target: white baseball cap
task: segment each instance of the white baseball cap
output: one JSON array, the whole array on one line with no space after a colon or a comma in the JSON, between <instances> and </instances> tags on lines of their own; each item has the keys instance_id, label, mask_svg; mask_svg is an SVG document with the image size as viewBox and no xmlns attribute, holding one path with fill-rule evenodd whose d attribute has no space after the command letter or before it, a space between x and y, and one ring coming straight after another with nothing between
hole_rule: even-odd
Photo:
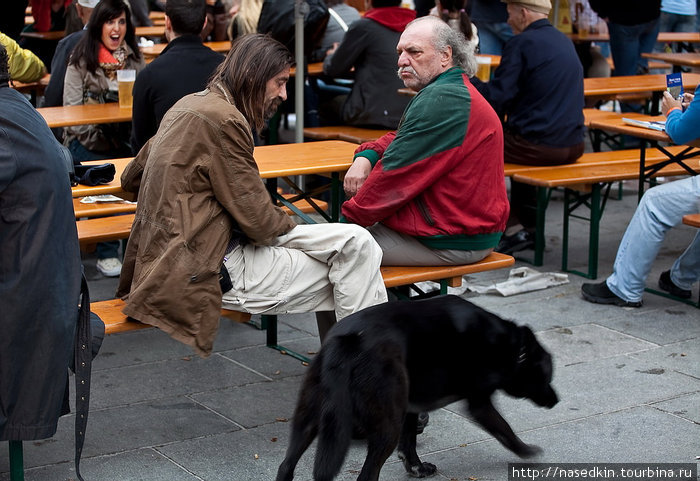
<instances>
[{"instance_id":1,"label":"white baseball cap","mask_svg":"<svg viewBox=\"0 0 700 481\"><path fill-rule=\"evenodd\" d=\"M78 4L82 6L82 7L91 8L95 8L98 4L100 0L78 0Z\"/></svg>"}]
</instances>

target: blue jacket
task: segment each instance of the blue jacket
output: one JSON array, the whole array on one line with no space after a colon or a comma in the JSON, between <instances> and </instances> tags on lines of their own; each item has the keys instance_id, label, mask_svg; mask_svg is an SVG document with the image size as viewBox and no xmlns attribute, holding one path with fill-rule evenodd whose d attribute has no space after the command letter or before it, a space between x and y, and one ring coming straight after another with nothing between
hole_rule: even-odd
<instances>
[{"instance_id":1,"label":"blue jacket","mask_svg":"<svg viewBox=\"0 0 700 481\"><path fill-rule=\"evenodd\" d=\"M695 89L695 97L688 107L684 112L678 109L671 110L668 114L665 128L666 132L676 144L684 144L700 138L700 85Z\"/></svg>"},{"instance_id":2,"label":"blue jacket","mask_svg":"<svg viewBox=\"0 0 700 481\"><path fill-rule=\"evenodd\" d=\"M583 69L572 42L545 19L532 22L522 33L516 35L505 44L501 61L492 79L486 84L473 77L471 81L492 106L499 116L507 118L503 129L521 136L529 142L554 147L569 147L583 142L584 130L583 109L584 105L583 84Z\"/></svg>"}]
</instances>

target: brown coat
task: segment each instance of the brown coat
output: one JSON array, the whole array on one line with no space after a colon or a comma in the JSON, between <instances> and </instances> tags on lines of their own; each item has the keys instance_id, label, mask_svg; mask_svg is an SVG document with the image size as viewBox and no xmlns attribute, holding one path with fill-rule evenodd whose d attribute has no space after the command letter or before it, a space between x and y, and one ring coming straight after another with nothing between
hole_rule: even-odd
<instances>
[{"instance_id":1,"label":"brown coat","mask_svg":"<svg viewBox=\"0 0 700 481\"><path fill-rule=\"evenodd\" d=\"M235 106L222 85L213 89L189 95L177 102L164 117L158 131L128 166L121 178L123 189L138 194L138 207L126 251L117 295L126 299L125 314L163 330L176 339L193 347L199 355L209 356L219 323L222 296L218 275L229 240L245 235L248 241L264 245L293 228L295 224L282 210L272 204L253 157L253 136L249 124Z\"/></svg>"}]
</instances>

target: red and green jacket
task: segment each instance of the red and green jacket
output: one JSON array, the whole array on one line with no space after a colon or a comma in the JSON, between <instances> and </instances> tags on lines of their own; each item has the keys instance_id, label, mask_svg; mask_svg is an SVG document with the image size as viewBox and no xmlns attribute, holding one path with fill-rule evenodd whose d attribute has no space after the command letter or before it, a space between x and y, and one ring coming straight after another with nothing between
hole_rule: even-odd
<instances>
[{"instance_id":1,"label":"red and green jacket","mask_svg":"<svg viewBox=\"0 0 700 481\"><path fill-rule=\"evenodd\" d=\"M501 123L493 109L471 84L462 70L455 67L441 74L415 96L406 109L397 130L373 142L362 144L356 151L355 157L364 156L374 164L372 171L356 196L343 204L342 213L350 221L367 227L379 221L394 230L414 237L428 247L438 249L480 250L497 246L509 215L509 204L506 191L503 166L503 137Z\"/></svg>"}]
</instances>

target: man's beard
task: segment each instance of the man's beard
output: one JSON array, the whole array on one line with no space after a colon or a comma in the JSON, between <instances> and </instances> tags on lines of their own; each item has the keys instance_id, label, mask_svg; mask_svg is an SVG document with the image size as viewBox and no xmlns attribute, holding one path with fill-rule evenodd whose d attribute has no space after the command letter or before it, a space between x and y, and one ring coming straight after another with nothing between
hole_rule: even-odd
<instances>
[{"instance_id":1,"label":"man's beard","mask_svg":"<svg viewBox=\"0 0 700 481\"><path fill-rule=\"evenodd\" d=\"M272 99L265 105L264 114L265 119L268 120L274 116L277 111L279 107L283 101L280 97L275 97L277 98Z\"/></svg>"},{"instance_id":2,"label":"man's beard","mask_svg":"<svg viewBox=\"0 0 700 481\"><path fill-rule=\"evenodd\" d=\"M405 86L413 90L418 91L422 89L429 82L424 82L424 80L420 78L415 70L411 66L397 68L397 73L398 77L403 81ZM409 79L405 79L401 76L402 72L407 72L413 75L413 77Z\"/></svg>"}]
</instances>

